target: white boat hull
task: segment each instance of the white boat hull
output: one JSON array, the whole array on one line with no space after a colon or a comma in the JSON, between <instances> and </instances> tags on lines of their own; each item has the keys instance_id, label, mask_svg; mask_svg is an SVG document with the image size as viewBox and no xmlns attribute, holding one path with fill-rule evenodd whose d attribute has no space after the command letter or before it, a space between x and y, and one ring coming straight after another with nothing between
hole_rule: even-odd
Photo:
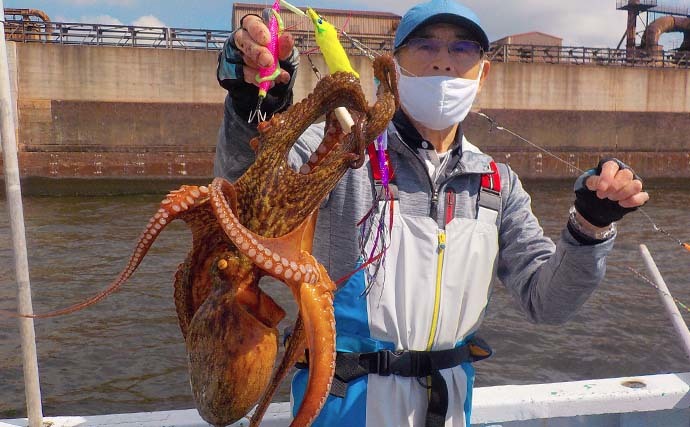
<instances>
[{"instance_id":1,"label":"white boat hull","mask_svg":"<svg viewBox=\"0 0 690 427\"><path fill-rule=\"evenodd\" d=\"M684 427L690 426L690 373L682 373L543 384L484 387L475 389L472 417L473 426L494 427ZM195 409L184 410L89 416L44 417L44 422L51 422L53 427L95 426L142 427L196 427L209 426L200 417ZM289 402L272 404L262 424L263 427L283 427L289 425L291 415ZM28 425L27 419L0 420L0 427L23 427ZM242 420L232 427L248 427L248 420Z\"/></svg>"}]
</instances>

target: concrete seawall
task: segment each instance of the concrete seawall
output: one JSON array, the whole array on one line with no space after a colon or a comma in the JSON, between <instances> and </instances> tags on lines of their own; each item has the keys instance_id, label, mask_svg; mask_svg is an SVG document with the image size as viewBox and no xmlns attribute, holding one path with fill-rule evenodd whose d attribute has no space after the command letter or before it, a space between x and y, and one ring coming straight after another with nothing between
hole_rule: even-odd
<instances>
[{"instance_id":1,"label":"concrete seawall","mask_svg":"<svg viewBox=\"0 0 690 427\"><path fill-rule=\"evenodd\" d=\"M73 46L43 44L9 43L11 73L17 101L21 176L66 177L211 176L214 146L223 110L224 90L216 83L217 52L186 50ZM490 78L477 103L478 107L501 124L584 169L591 167L601 155L614 154L628 161L643 176L690 177L690 70L658 69L542 64L493 63ZM490 129L488 121L472 114L464 126L469 139L500 161L506 161L524 177L564 177L576 174L573 169L505 133ZM304 57L295 88L296 100L303 98L317 81ZM370 63L365 57L355 57L353 63L360 72L367 96L372 100L374 89ZM311 57L322 72L327 70L320 57Z\"/></svg>"}]
</instances>

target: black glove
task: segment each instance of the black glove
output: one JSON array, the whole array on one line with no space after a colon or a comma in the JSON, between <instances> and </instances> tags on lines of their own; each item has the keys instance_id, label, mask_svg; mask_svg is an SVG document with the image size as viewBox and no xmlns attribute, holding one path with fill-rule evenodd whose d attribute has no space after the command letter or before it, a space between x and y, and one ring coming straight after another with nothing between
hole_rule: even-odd
<instances>
[{"instance_id":1,"label":"black glove","mask_svg":"<svg viewBox=\"0 0 690 427\"><path fill-rule=\"evenodd\" d=\"M246 121L251 113L255 109L258 97L258 86L244 82L243 63L242 54L235 44L234 39L236 29L226 41L218 59L217 78L220 85L229 92L235 112ZM299 64L299 52L293 48L293 53L287 60L279 62L281 68L290 73L291 79L288 84L276 84L268 93L262 103L261 110L269 117L275 113L286 110L293 102L293 87L297 68Z\"/></svg>"},{"instance_id":2,"label":"black glove","mask_svg":"<svg viewBox=\"0 0 690 427\"><path fill-rule=\"evenodd\" d=\"M585 184L586 181L591 175L601 175L603 165L607 162L612 160L616 162L621 169L630 169L633 173L635 179L640 179L631 168L621 161L615 158L603 158L599 163L596 169L592 169L579 177L575 184L575 200L574 205L577 210L588 222L597 227L607 227L613 222L620 220L627 213L637 210L637 207L631 208L622 207L619 202L608 199L601 199L597 197L596 192L588 189Z\"/></svg>"}]
</instances>

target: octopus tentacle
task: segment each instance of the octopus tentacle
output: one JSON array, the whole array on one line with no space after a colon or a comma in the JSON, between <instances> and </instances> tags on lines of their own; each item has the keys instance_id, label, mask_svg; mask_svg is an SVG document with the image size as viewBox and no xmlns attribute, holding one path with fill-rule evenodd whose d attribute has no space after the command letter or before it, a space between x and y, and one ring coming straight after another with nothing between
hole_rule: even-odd
<instances>
[{"instance_id":1,"label":"octopus tentacle","mask_svg":"<svg viewBox=\"0 0 690 427\"><path fill-rule=\"evenodd\" d=\"M311 424L319 413L327 399L335 370L336 349L335 334L335 323L333 303L333 292L335 286L328 276L323 266L319 265L322 270L322 276L327 281L314 284L303 283L300 290L300 313L302 314L310 359L307 385L302 404L298 410L290 426L307 426Z\"/></svg>"},{"instance_id":2,"label":"octopus tentacle","mask_svg":"<svg viewBox=\"0 0 690 427\"><path fill-rule=\"evenodd\" d=\"M360 154L356 158L351 161L350 168L357 169L364 165L365 158L364 153L368 144L374 140L372 139L368 139L366 134L363 120L359 119L355 121L352 132L354 136L355 140L355 151Z\"/></svg>"},{"instance_id":3,"label":"octopus tentacle","mask_svg":"<svg viewBox=\"0 0 690 427\"><path fill-rule=\"evenodd\" d=\"M182 213L207 199L209 191L207 187L188 186L184 185L180 189L170 192L162 202L157 212L150 219L148 224L142 233L133 254L131 255L127 265L114 281L105 289L92 297L86 300L68 307L45 313L28 315L24 315L20 317L35 318L48 318L73 313L97 303L120 288L133 274L162 230Z\"/></svg>"},{"instance_id":4,"label":"octopus tentacle","mask_svg":"<svg viewBox=\"0 0 690 427\"><path fill-rule=\"evenodd\" d=\"M368 144L386 128L387 122L394 112L399 106L397 92L397 79L394 67L387 59L377 59L374 64L374 73L381 83L382 90L374 106L366 111L366 126L364 120L358 120L359 113L353 112L355 119L355 126L351 134L347 135L341 133L337 120L327 120L326 134L322 143L319 148L301 168L300 172L305 175L316 169L333 150L339 144L343 144L345 138L349 138L353 141L354 145L351 155L354 156L349 166L355 170L364 164L364 152Z\"/></svg>"},{"instance_id":5,"label":"octopus tentacle","mask_svg":"<svg viewBox=\"0 0 690 427\"><path fill-rule=\"evenodd\" d=\"M371 141L385 130L394 113L400 106L397 85L397 76L393 62L390 57L377 57L374 63L374 74L380 83L380 92L374 105L367 111L366 140Z\"/></svg>"},{"instance_id":6,"label":"octopus tentacle","mask_svg":"<svg viewBox=\"0 0 690 427\"><path fill-rule=\"evenodd\" d=\"M305 227L299 227L284 236L277 238L266 238L254 233L243 226L231 209L225 197L224 192L232 192L232 184L222 178L215 178L210 188L210 195L211 205L223 230L239 251L249 258L260 268L272 276L289 284L293 284L292 288L303 281L312 284L317 282L320 278L316 264L309 261L305 262L301 254L302 235Z\"/></svg>"},{"instance_id":7,"label":"octopus tentacle","mask_svg":"<svg viewBox=\"0 0 690 427\"><path fill-rule=\"evenodd\" d=\"M326 122L324 138L322 142L314 153L310 157L306 163L301 166L300 173L307 174L323 163L326 158L330 155L338 145L342 143L346 135L342 132L341 127L333 113L329 113L326 118Z\"/></svg>"}]
</instances>

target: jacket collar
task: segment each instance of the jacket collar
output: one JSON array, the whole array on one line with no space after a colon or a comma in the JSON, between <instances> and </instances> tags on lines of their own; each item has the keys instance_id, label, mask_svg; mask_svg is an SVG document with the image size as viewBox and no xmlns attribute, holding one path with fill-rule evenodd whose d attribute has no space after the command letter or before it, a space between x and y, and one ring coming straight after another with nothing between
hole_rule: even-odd
<instances>
[{"instance_id":1,"label":"jacket collar","mask_svg":"<svg viewBox=\"0 0 690 427\"><path fill-rule=\"evenodd\" d=\"M484 153L466 139L462 131L462 125L460 125L454 142L451 148L451 158L446 175L455 174L478 174L493 173L490 164L492 158ZM402 110L398 108L388 128L389 137L389 148L404 156L413 156L421 159L420 150L433 148L430 143L424 140L417 130Z\"/></svg>"}]
</instances>

